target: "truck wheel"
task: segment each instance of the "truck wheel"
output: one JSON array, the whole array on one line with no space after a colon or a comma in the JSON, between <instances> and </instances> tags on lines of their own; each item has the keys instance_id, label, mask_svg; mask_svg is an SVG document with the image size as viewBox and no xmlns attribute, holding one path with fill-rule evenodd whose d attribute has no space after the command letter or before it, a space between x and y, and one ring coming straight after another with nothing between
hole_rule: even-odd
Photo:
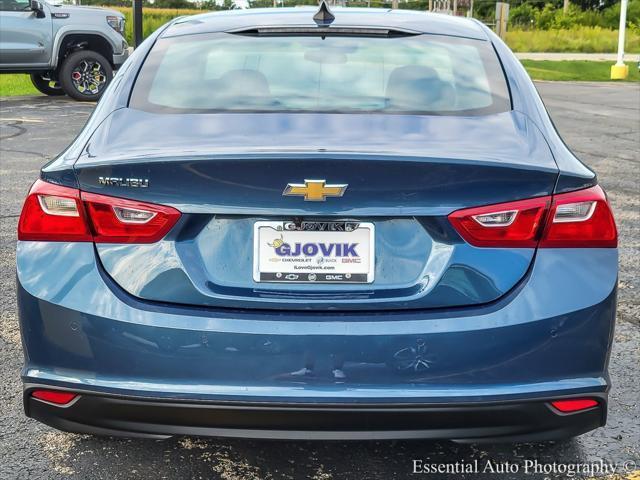
<instances>
[{"instance_id":1,"label":"truck wheel","mask_svg":"<svg viewBox=\"0 0 640 480\"><path fill-rule=\"evenodd\" d=\"M93 51L87 50L80 50L73 53L66 58L63 63L59 73L59 80L65 93L76 100L83 101L97 101L101 96L114 76L111 64L101 55Z\"/></svg>"},{"instance_id":2,"label":"truck wheel","mask_svg":"<svg viewBox=\"0 0 640 480\"><path fill-rule=\"evenodd\" d=\"M60 96L65 94L60 84L57 80L53 80L49 74L34 73L30 75L31 80L34 87L42 93L46 95L53 96Z\"/></svg>"}]
</instances>

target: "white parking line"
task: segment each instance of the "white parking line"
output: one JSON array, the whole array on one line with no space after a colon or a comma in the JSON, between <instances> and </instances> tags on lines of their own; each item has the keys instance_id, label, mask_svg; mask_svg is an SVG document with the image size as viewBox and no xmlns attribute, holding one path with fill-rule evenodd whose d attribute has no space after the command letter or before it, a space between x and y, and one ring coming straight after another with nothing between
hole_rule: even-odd
<instances>
[{"instance_id":1,"label":"white parking line","mask_svg":"<svg viewBox=\"0 0 640 480\"><path fill-rule=\"evenodd\" d=\"M37 119L19 118L4 118L0 117L0 121L5 122L12 122L33 123L46 123L44 122L46 121Z\"/></svg>"}]
</instances>

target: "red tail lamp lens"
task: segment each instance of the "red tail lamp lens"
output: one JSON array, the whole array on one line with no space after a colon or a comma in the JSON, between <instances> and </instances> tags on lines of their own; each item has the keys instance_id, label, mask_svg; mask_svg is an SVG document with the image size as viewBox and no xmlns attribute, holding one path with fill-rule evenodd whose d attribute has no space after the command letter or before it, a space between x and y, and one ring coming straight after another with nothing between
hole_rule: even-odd
<instances>
[{"instance_id":1,"label":"red tail lamp lens","mask_svg":"<svg viewBox=\"0 0 640 480\"><path fill-rule=\"evenodd\" d=\"M615 248L617 244L617 231L611 208L601 187L595 186L590 188L556 195L459 210L452 213L448 217L455 229L469 244L480 247L520 248Z\"/></svg>"},{"instance_id":2,"label":"red tail lamp lens","mask_svg":"<svg viewBox=\"0 0 640 480\"><path fill-rule=\"evenodd\" d=\"M558 410L563 413L569 413L576 412L593 408L598 406L598 401L591 399L570 399L566 400L562 400L552 401L551 405Z\"/></svg>"},{"instance_id":3,"label":"red tail lamp lens","mask_svg":"<svg viewBox=\"0 0 640 480\"><path fill-rule=\"evenodd\" d=\"M38 180L33 186L24 204L18 227L18 240L112 243L153 243L162 239L175 224L182 215L179 211L171 207L82 192L73 188L59 186Z\"/></svg>"},{"instance_id":4,"label":"red tail lamp lens","mask_svg":"<svg viewBox=\"0 0 640 480\"><path fill-rule=\"evenodd\" d=\"M181 215L179 211L170 207L82 192L81 197L91 221L94 239L95 243L153 243L162 239L175 224Z\"/></svg>"},{"instance_id":5,"label":"red tail lamp lens","mask_svg":"<svg viewBox=\"0 0 640 480\"><path fill-rule=\"evenodd\" d=\"M18 224L18 240L85 242L92 240L84 209L81 203L79 190L51 184L38 179L32 187L25 201Z\"/></svg>"},{"instance_id":6,"label":"red tail lamp lens","mask_svg":"<svg viewBox=\"0 0 640 480\"><path fill-rule=\"evenodd\" d=\"M555 195L545 231L539 246L543 248L574 248L578 247L603 248L615 248L617 244L617 231L613 215L605 194L601 187L596 186L591 188L563 194Z\"/></svg>"},{"instance_id":7,"label":"red tail lamp lens","mask_svg":"<svg viewBox=\"0 0 640 480\"><path fill-rule=\"evenodd\" d=\"M65 405L69 403L77 397L78 395L74 393L70 392L51 390L36 390L31 393L32 397L58 405Z\"/></svg>"},{"instance_id":8,"label":"red tail lamp lens","mask_svg":"<svg viewBox=\"0 0 640 480\"><path fill-rule=\"evenodd\" d=\"M482 247L504 247L508 248L525 247L536 247L546 211L551 202L551 197L540 197L531 199L460 210L454 212L449 215L449 220L464 239L472 245Z\"/></svg>"}]
</instances>

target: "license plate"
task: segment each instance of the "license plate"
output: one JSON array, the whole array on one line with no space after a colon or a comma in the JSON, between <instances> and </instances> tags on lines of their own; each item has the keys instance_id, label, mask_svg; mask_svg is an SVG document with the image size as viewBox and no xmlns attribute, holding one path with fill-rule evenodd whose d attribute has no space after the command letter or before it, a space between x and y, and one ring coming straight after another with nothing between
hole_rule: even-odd
<instances>
[{"instance_id":1,"label":"license plate","mask_svg":"<svg viewBox=\"0 0 640 480\"><path fill-rule=\"evenodd\" d=\"M255 282L311 283L371 283L374 279L374 224L355 222L285 222L266 221L254 223L254 262L253 277Z\"/></svg>"}]
</instances>

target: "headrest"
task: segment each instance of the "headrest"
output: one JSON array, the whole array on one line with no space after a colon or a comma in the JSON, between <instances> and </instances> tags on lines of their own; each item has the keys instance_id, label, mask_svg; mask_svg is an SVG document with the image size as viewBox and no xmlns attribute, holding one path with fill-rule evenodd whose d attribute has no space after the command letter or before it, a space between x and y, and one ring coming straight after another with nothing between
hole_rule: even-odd
<instances>
[{"instance_id":1,"label":"headrest","mask_svg":"<svg viewBox=\"0 0 640 480\"><path fill-rule=\"evenodd\" d=\"M390 74L386 89L387 107L392 110L423 111L438 111L444 109L451 110L455 99L455 92L450 83L442 80L435 69L429 67L412 65L395 68Z\"/></svg>"},{"instance_id":2,"label":"headrest","mask_svg":"<svg viewBox=\"0 0 640 480\"><path fill-rule=\"evenodd\" d=\"M270 88L266 77L261 73L255 70L246 69L230 70L220 77L218 84L220 89L219 94L225 97L238 97L249 96L253 97L270 96Z\"/></svg>"}]
</instances>

